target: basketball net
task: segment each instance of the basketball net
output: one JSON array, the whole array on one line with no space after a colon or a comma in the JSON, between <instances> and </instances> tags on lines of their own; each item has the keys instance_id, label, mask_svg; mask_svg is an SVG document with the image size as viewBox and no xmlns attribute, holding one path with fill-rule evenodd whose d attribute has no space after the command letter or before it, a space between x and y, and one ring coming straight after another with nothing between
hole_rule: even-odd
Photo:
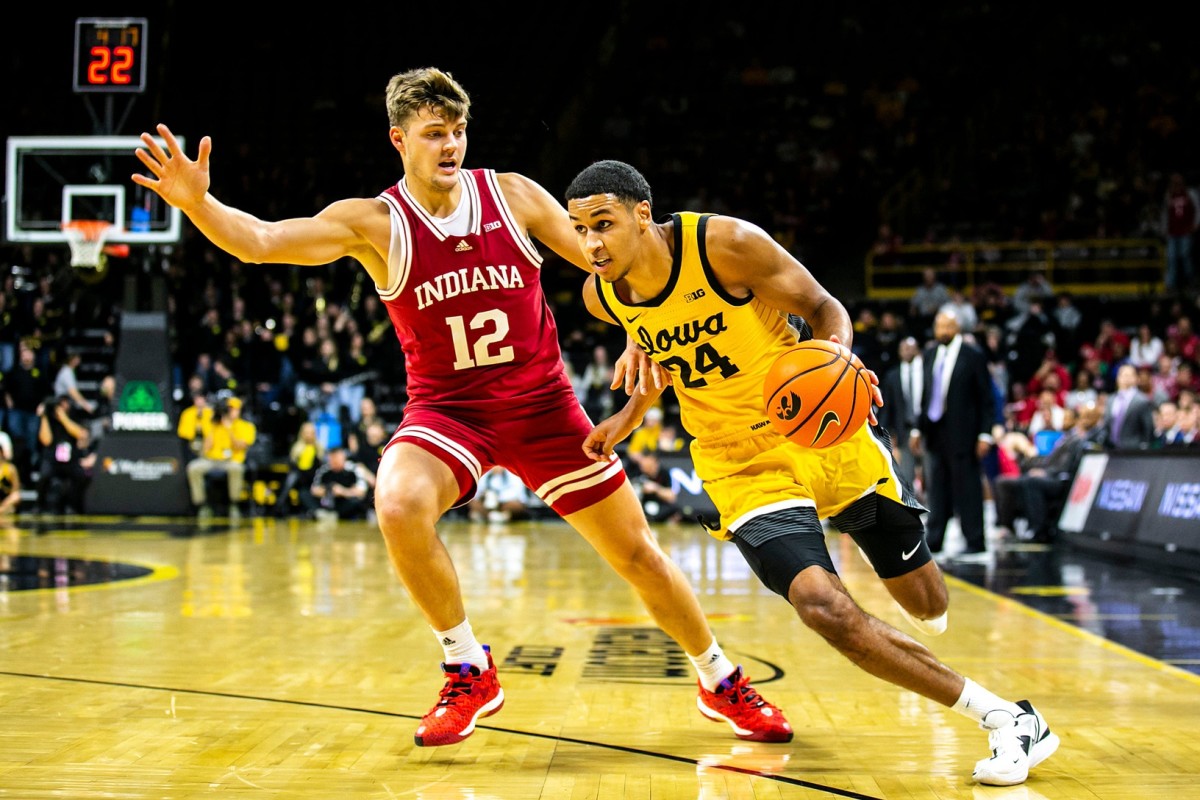
<instances>
[{"instance_id":1,"label":"basketball net","mask_svg":"<svg viewBox=\"0 0 1200 800\"><path fill-rule=\"evenodd\" d=\"M114 245L106 247L106 241L109 235L118 229L115 224L104 220L77 219L63 223L63 232L67 239L71 252L71 266L98 269L103 266L103 258L105 254L128 255L128 245Z\"/></svg>"}]
</instances>

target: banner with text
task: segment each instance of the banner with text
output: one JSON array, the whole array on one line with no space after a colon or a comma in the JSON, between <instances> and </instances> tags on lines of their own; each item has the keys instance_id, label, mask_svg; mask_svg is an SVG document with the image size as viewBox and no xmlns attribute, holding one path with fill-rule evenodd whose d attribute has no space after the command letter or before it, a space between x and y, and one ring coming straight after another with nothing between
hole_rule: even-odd
<instances>
[{"instance_id":1,"label":"banner with text","mask_svg":"<svg viewBox=\"0 0 1200 800\"><path fill-rule=\"evenodd\" d=\"M177 419L171 394L172 387L167 319L163 312L131 313L122 314L115 370L117 403L112 416L112 426L98 445L97 462L85 499L86 513L143 515L184 514L191 509L186 480L183 446L175 431Z\"/></svg>"},{"instance_id":2,"label":"banner with text","mask_svg":"<svg viewBox=\"0 0 1200 800\"><path fill-rule=\"evenodd\" d=\"M1069 496L1058 523L1062 530L1082 534L1073 541L1084 543L1090 538L1103 541L1110 552L1122 542L1130 546L1130 555L1159 552L1170 554L1185 551L1200 553L1200 452L1153 452L1090 454L1085 456L1074 478Z\"/></svg>"}]
</instances>

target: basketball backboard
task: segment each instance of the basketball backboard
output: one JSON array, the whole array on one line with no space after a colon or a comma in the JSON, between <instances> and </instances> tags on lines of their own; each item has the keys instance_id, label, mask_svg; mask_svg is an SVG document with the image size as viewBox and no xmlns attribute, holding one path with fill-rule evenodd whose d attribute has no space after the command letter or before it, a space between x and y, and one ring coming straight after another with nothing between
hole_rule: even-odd
<instances>
[{"instance_id":1,"label":"basketball backboard","mask_svg":"<svg viewBox=\"0 0 1200 800\"><path fill-rule=\"evenodd\" d=\"M133 151L142 144L140 138L129 136L60 136L56 137L10 137L7 141L6 179L5 236L10 243L67 243L67 238L62 229L64 222L81 219L96 219L115 223L117 227L108 234L108 243L142 244L173 243L180 239L182 214L161 200L155 193L133 183L129 175L145 169Z\"/></svg>"}]
</instances>

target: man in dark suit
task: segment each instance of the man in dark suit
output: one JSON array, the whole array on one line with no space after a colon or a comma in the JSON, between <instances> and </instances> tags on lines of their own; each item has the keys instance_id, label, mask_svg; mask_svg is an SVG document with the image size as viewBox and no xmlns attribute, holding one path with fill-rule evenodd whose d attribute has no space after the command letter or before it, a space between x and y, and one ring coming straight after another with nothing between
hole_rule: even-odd
<instances>
[{"instance_id":1,"label":"man in dark suit","mask_svg":"<svg viewBox=\"0 0 1200 800\"><path fill-rule=\"evenodd\" d=\"M1152 400L1137 389L1137 368L1128 362L1119 367L1116 378L1116 391L1107 400L1103 425L1106 433L1106 446L1110 449L1147 449L1155 438L1155 429Z\"/></svg>"},{"instance_id":2,"label":"man in dark suit","mask_svg":"<svg viewBox=\"0 0 1200 800\"><path fill-rule=\"evenodd\" d=\"M910 438L917 425L918 416L922 405L924 381L923 359L918 341L910 336L902 339L898 346L898 362L887 371L880 383L884 404L877 412L879 423L891 435L893 451L902 477L914 487L923 498L923 483L918 483L916 479L921 473L910 446Z\"/></svg>"},{"instance_id":3,"label":"man in dark suit","mask_svg":"<svg viewBox=\"0 0 1200 800\"><path fill-rule=\"evenodd\" d=\"M934 319L934 341L924 352L925 390L916 433L911 444L915 452L923 448L926 503L930 510L926 520L926 533L929 547L936 554L942 550L946 526L951 516L957 514L966 546L963 560L981 560L986 558L981 460L992 447L991 431L995 416L993 387L985 353L981 348L963 338L958 318L953 309L943 308Z\"/></svg>"}]
</instances>

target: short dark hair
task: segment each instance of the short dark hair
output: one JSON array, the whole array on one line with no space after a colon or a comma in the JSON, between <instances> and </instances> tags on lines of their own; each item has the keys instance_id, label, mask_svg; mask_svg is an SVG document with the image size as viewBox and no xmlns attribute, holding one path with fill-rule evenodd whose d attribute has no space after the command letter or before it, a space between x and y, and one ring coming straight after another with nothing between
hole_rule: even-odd
<instances>
[{"instance_id":1,"label":"short dark hair","mask_svg":"<svg viewBox=\"0 0 1200 800\"><path fill-rule=\"evenodd\" d=\"M631 205L644 201L652 203L652 195L649 183L637 169L626 163L614 160L602 160L592 164L579 173L571 182L565 193L565 201L602 194L612 194L624 203Z\"/></svg>"}]
</instances>

